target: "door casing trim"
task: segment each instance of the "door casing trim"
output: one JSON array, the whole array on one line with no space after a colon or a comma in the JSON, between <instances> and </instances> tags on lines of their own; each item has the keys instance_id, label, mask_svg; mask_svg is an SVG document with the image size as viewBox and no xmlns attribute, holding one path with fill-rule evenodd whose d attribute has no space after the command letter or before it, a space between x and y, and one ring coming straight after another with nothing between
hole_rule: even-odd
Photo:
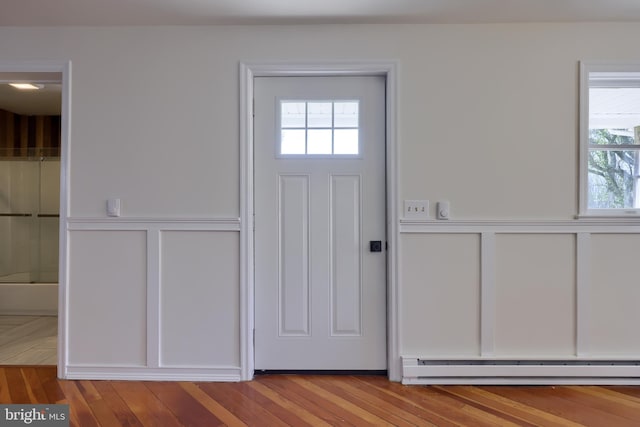
<instances>
[{"instance_id":1,"label":"door casing trim","mask_svg":"<svg viewBox=\"0 0 640 427\"><path fill-rule=\"evenodd\" d=\"M386 78L386 212L388 249L387 254L387 367L389 380L401 381L402 369L400 356L398 266L398 205L398 175L397 162L398 154L397 141L398 61L351 62L241 62L239 67L240 93L240 296L240 359L242 380L252 380L254 373L254 245L253 239L254 223L254 205L253 166L254 162L253 141L253 86L255 77L276 76L363 76L380 75Z\"/></svg>"}]
</instances>

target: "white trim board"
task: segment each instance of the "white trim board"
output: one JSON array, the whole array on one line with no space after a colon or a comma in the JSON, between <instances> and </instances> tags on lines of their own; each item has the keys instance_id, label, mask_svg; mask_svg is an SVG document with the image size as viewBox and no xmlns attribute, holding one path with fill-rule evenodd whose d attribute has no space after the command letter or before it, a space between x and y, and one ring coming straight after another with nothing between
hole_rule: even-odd
<instances>
[{"instance_id":1,"label":"white trim board","mask_svg":"<svg viewBox=\"0 0 640 427\"><path fill-rule=\"evenodd\" d=\"M67 220L68 226L68 230L90 230L94 231L107 230L159 230L166 231L175 230L186 231L190 230L203 231L240 231L240 220L237 218L156 218L152 217L138 218L128 217L122 218L84 218L72 217Z\"/></svg>"},{"instance_id":2,"label":"white trim board","mask_svg":"<svg viewBox=\"0 0 640 427\"><path fill-rule=\"evenodd\" d=\"M240 369L236 367L208 367L204 368L182 367L163 367L159 368L143 367L117 366L84 366L69 366L67 369L67 379L78 380L124 380L147 381L200 381L223 382L236 382L240 381Z\"/></svg>"},{"instance_id":3,"label":"white trim board","mask_svg":"<svg viewBox=\"0 0 640 427\"><path fill-rule=\"evenodd\" d=\"M386 77L386 114L387 224L388 259L387 272L387 336L388 376L391 381L401 381L401 368L398 321L397 268L398 215L397 208L399 204L397 198L398 179L397 172L397 128L396 124L398 63L393 61L379 62L315 62L311 63L263 62L240 62L240 114L241 194L240 247L241 257L240 312L241 362L242 380L251 380L254 373L254 345L253 341L254 317L254 282L253 277L254 257L253 234L254 191L253 184L253 85L255 77L268 76L328 76L351 75L381 75Z\"/></svg>"},{"instance_id":4,"label":"white trim board","mask_svg":"<svg viewBox=\"0 0 640 427\"><path fill-rule=\"evenodd\" d=\"M586 233L613 233L632 234L640 232L640 220L636 218L612 218L608 219L546 220L449 220L445 221L427 220L411 220L401 219L399 232L403 234L408 233L481 233L490 232L506 234L552 234L557 233L561 234Z\"/></svg>"}]
</instances>

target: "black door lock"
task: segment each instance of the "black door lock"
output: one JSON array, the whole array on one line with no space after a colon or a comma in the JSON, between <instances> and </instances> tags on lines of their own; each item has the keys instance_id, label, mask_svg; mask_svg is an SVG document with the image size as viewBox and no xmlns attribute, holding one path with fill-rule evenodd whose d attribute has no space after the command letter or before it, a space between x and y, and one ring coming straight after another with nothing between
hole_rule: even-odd
<instances>
[{"instance_id":1,"label":"black door lock","mask_svg":"<svg viewBox=\"0 0 640 427\"><path fill-rule=\"evenodd\" d=\"M382 252L382 242L380 241L370 241L370 252Z\"/></svg>"}]
</instances>

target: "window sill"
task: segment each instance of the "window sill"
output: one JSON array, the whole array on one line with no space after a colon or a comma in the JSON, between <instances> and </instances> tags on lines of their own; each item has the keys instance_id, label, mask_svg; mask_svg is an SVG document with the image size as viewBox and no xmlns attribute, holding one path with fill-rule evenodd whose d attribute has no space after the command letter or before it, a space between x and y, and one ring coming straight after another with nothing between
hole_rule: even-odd
<instances>
[{"instance_id":1,"label":"window sill","mask_svg":"<svg viewBox=\"0 0 640 427\"><path fill-rule=\"evenodd\" d=\"M628 220L635 221L640 221L640 211L627 211L623 212L597 213L578 214L574 217L578 220L583 220L606 221L624 221Z\"/></svg>"}]
</instances>

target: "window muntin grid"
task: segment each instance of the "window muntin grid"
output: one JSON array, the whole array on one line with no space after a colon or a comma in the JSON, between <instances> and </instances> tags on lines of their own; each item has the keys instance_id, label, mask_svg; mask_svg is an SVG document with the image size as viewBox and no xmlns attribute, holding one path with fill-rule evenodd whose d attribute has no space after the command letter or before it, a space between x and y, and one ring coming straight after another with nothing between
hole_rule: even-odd
<instances>
[{"instance_id":1,"label":"window muntin grid","mask_svg":"<svg viewBox=\"0 0 640 427\"><path fill-rule=\"evenodd\" d=\"M278 151L280 156L356 156L360 155L359 108L359 100L281 100L279 127L280 134Z\"/></svg>"}]
</instances>

